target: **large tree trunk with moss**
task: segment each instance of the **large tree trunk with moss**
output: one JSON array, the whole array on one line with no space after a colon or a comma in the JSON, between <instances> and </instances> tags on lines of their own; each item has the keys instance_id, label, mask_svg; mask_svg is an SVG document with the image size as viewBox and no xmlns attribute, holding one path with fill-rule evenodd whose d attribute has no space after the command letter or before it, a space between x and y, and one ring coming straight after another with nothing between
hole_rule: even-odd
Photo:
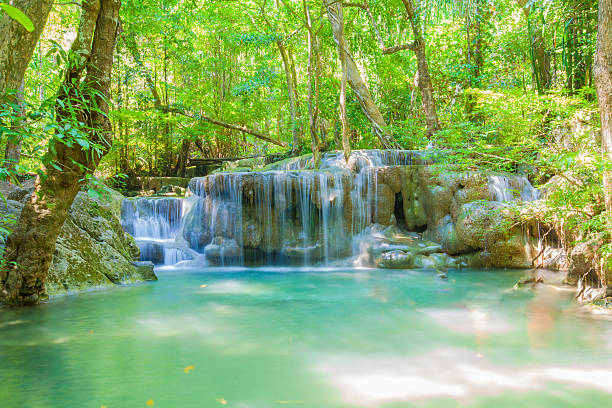
<instances>
[{"instance_id":1,"label":"large tree trunk with moss","mask_svg":"<svg viewBox=\"0 0 612 408\"><path fill-rule=\"evenodd\" d=\"M410 23L413 31L414 41L411 48L415 54L417 61L418 86L421 94L427 129L427 134L430 138L440 127L436 109L432 82L430 77L428 64L425 51L425 43L417 17L415 10L414 4L412 0L402 0Z\"/></svg>"},{"instance_id":2,"label":"large tree trunk with moss","mask_svg":"<svg viewBox=\"0 0 612 408\"><path fill-rule=\"evenodd\" d=\"M609 160L612 161L612 0L599 0L597 46L593 72L596 86L601 119L602 154ZM604 175L603 181L606 207L607 211L612 212L612 172L608 171Z\"/></svg>"},{"instance_id":3,"label":"large tree trunk with moss","mask_svg":"<svg viewBox=\"0 0 612 408\"><path fill-rule=\"evenodd\" d=\"M344 46L340 46L340 39L345 38L343 26L341 23L340 14L343 9L342 3L334 0L324 0L324 4L326 8L329 22L330 22L335 41L338 46L340 60L344 59L344 64L347 76L348 83L358 99L362 110L370 122L376 135L383 148L395 148L397 146L387 128L387 124L374 101L366 84L349 50L348 43L344 40Z\"/></svg>"},{"instance_id":4,"label":"large tree trunk with moss","mask_svg":"<svg viewBox=\"0 0 612 408\"><path fill-rule=\"evenodd\" d=\"M58 120L73 123L70 112L76 115L76 121L84 123L89 139L88 144L101 147L100 152L83 148L77 143L64 143L57 139L51 142L54 147L48 152L52 158L51 164L46 166L44 174L37 178L35 190L22 212L16 228L8 238L0 274L0 301L12 305L37 304L45 294L45 281L55 248L55 243L74 199L82 184L86 174L94 171L111 142L111 124L108 118L112 64L119 19L120 0L100 0L91 0L84 5L78 35L72 50L79 56L75 64L69 67L59 97L62 101L57 110ZM89 91L81 95L79 85L83 82Z\"/></svg>"}]
</instances>

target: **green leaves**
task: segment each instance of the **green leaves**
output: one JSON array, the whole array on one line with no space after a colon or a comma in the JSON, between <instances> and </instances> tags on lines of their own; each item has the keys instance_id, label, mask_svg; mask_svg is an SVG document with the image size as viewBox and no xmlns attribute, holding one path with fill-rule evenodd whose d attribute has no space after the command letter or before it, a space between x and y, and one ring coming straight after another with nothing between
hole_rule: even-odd
<instances>
[{"instance_id":1,"label":"green leaves","mask_svg":"<svg viewBox=\"0 0 612 408\"><path fill-rule=\"evenodd\" d=\"M0 8L12 18L22 24L27 31L31 32L35 29L34 25L28 16L26 15L20 10L8 4L4 3L0 3Z\"/></svg>"}]
</instances>

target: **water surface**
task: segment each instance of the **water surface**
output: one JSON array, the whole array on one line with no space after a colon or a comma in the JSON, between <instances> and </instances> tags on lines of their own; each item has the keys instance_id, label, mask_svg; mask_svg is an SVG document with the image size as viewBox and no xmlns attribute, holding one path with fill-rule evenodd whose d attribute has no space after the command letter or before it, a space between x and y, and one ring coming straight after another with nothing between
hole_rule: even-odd
<instances>
[{"instance_id":1,"label":"water surface","mask_svg":"<svg viewBox=\"0 0 612 408\"><path fill-rule=\"evenodd\" d=\"M159 270L159 283L77 295L25 310L0 310L0 408L147 407L147 401L155 407L335 407L546 407L607 406L612 404L612 323L577 312L570 292L541 286L536 292L510 289L523 272L474 270L450 271L446 280L431 271L311 269L251 269Z\"/></svg>"}]
</instances>

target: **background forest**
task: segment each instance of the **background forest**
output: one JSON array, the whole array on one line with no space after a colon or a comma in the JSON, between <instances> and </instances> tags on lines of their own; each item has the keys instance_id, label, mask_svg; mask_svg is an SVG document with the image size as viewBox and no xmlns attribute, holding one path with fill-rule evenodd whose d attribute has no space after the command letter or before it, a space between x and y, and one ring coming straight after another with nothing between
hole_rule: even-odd
<instances>
[{"instance_id":1,"label":"background forest","mask_svg":"<svg viewBox=\"0 0 612 408\"><path fill-rule=\"evenodd\" d=\"M121 6L109 100L113 142L93 176L86 172L85 178L95 184L104 179L121 188L131 176L189 176L190 159L277 154L283 156L342 149L389 148L415 149L436 148L447 152L448 165L525 173L538 186L557 179L552 188L548 183L547 203L524 215L571 231L572 242L597 234L608 243L602 177L609 163L601 159L598 110L593 73L597 36L598 2L589 0L475 0L459 1L365 0L354 2L295 0L210 0L124 0ZM52 6L49 18L28 67L20 103L12 99L0 106L0 128L5 156L3 177L17 179L55 164L49 152L50 141L68 140L86 150L105 150L57 117L61 91L74 58L69 50L77 35L82 6L74 2L57 2ZM585 140L566 142L563 135L569 131ZM603 254L610 254L609 243L602 248Z\"/></svg>"},{"instance_id":2,"label":"background forest","mask_svg":"<svg viewBox=\"0 0 612 408\"><path fill-rule=\"evenodd\" d=\"M316 110L316 127L323 150L342 148L338 96L340 89L340 62L325 8L320 2L279 0L245 1L222 1L124 0L121 10L121 24L113 73L111 112L114 132L113 147L99 170L104 177L124 174L175 175L183 172L188 157L224 157L285 152L292 146L294 131L297 135L297 152L310 152L309 94L314 92L311 110ZM423 39L441 131L428 138L418 83L417 58L409 48L388 55L383 49L415 41L402 0L372 1L345 5L345 37L356 64L396 142L404 149L420 149L431 145L456 148L519 149L524 160L546 142L547 132L579 111L597 112L592 72L596 35L597 3L591 1L557 0L540 2L504 1L429 2L415 3L416 20ZM76 34L80 12L79 5L57 3L53 9L28 69L24 92L29 117L42 119L32 123L31 136L23 138L23 164L38 169L37 159L44 150L44 138L36 124L42 124L63 77L66 54ZM346 93L351 147L372 148L380 146L354 92ZM244 133L212 124L206 118L247 127L278 142L270 143ZM309 82L309 69L314 71L315 81ZM309 32L313 44L309 52Z\"/></svg>"}]
</instances>

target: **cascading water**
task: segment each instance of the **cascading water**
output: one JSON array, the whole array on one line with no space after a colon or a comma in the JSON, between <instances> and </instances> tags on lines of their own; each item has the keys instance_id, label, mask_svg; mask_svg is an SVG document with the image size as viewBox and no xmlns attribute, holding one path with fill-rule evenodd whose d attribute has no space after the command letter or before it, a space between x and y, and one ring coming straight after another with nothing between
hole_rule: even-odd
<instances>
[{"instance_id":1,"label":"cascading water","mask_svg":"<svg viewBox=\"0 0 612 408\"><path fill-rule=\"evenodd\" d=\"M506 202L515 200L515 193L522 201L533 201L539 199L540 197L539 191L533 187L525 177L519 176L510 177L505 175L493 175L488 178L489 182L488 187L491 195L491 199L495 201Z\"/></svg>"},{"instance_id":2,"label":"cascading water","mask_svg":"<svg viewBox=\"0 0 612 408\"><path fill-rule=\"evenodd\" d=\"M189 199L194 201L193 209L186 219L183 230L183 236L192 247L202 251L209 261L223 265L243 265L247 262L272 263L277 262L308 265L312 262L328 262L342 254L347 244L345 226L343 219L343 198L342 173L298 171L271 171L258 173L224 173L193 179L190 183L190 190L195 195Z\"/></svg>"},{"instance_id":3,"label":"cascading water","mask_svg":"<svg viewBox=\"0 0 612 408\"><path fill-rule=\"evenodd\" d=\"M417 169L431 163L438 153L390 150L354 151L347 163L341 152L324 153L318 170L313 170L312 158L299 158L270 166L268 171L222 173L191 179L188 196L184 199L126 199L123 205L122 223L126 231L134 235L142 250L142 259L166 265L192 259L194 263L230 266L283 264L288 265L328 265L338 260L359 255L363 250L358 242L369 241L376 225L388 226L400 223L410 231L423 231L427 226L418 178ZM529 200L537 198L537 192L524 177L490 176L485 178L492 201L513 201L518 190L518 198ZM354 239L361 235L367 236L361 241Z\"/></svg>"},{"instance_id":4,"label":"cascading water","mask_svg":"<svg viewBox=\"0 0 612 408\"><path fill-rule=\"evenodd\" d=\"M138 199L125 199L122 204L122 217L121 221L123 228L135 238L141 250L141 260L152 261L157 264L172 265L184 260L192 259L191 249L179 246L176 238L181 229L185 205L184 200L173 198L140 198Z\"/></svg>"}]
</instances>

